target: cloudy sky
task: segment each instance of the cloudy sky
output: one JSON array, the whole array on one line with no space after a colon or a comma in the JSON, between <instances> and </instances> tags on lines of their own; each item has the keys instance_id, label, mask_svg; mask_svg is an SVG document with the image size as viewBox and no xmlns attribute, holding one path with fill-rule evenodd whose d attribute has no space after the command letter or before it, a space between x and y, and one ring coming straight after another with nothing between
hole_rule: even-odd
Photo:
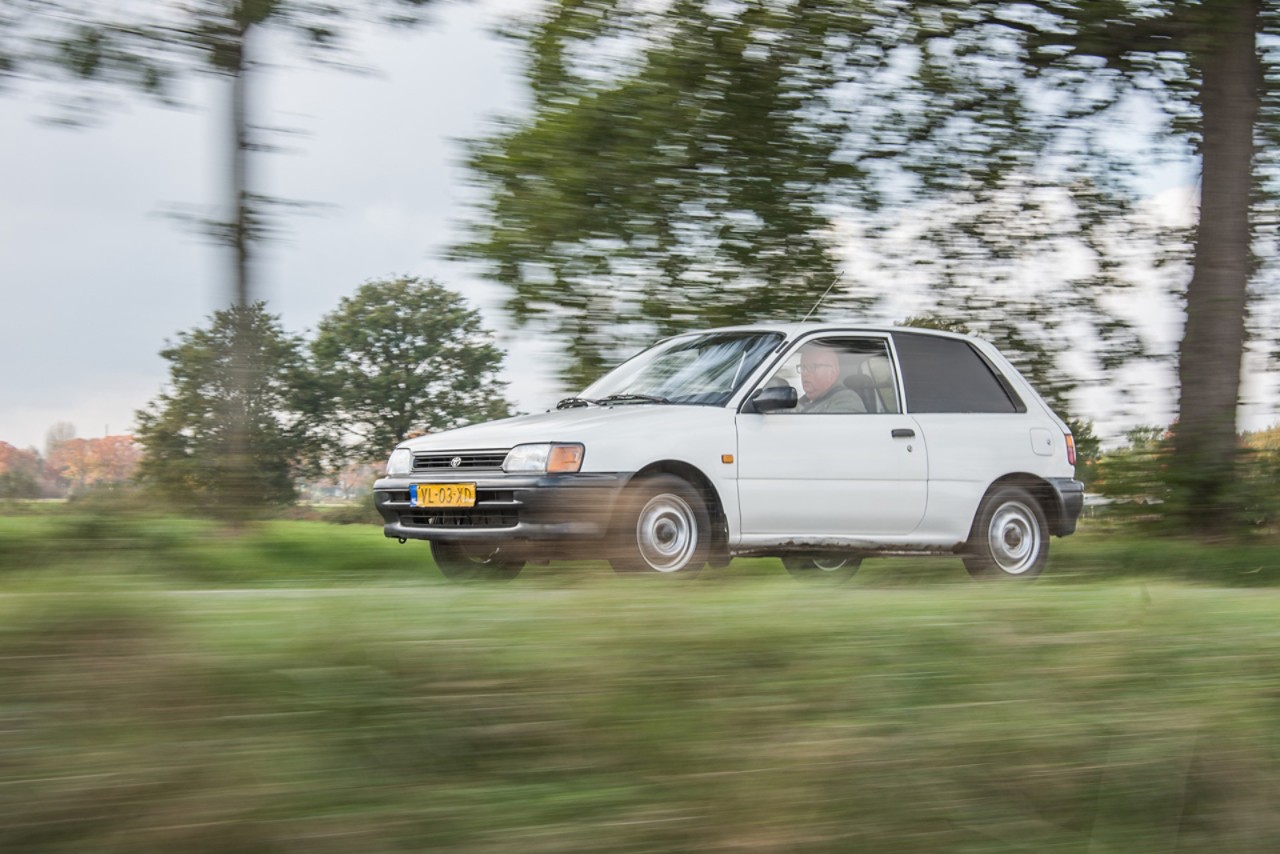
<instances>
[{"instance_id":1,"label":"cloudy sky","mask_svg":"<svg viewBox=\"0 0 1280 854\"><path fill-rule=\"evenodd\" d=\"M188 90L189 109L167 109L128 99L98 128L72 131L38 121L51 112L39 92L24 87L0 97L0 384L0 441L42 448L48 427L70 421L83 438L130 431L134 414L160 391L168 368L157 352L178 332L202 325L211 312L226 305L227 287L221 253L164 215L175 208L218 204L221 182L224 88L211 80ZM378 34L365 41L361 55L378 73L350 74L300 64L272 70L265 80L256 120L304 131L290 140L291 154L265 156L259 166L266 193L328 205L321 215L293 218L287 239L268 247L260 265L262 294L290 331L304 333L364 280L402 274L429 276L463 293L481 311L507 351L511 397L524 412L545 409L559 397L549 345L530 331L513 331L500 310L501 293L462 266L442 260L441 251L456 235L467 192L460 139L484 134L494 116L521 108L516 46L488 33L505 16L529 0L485 0L444 6L433 26L412 33ZM1147 371L1140 396L1119 404L1115 395L1095 394L1081 413L1113 431L1139 423L1167 423L1173 414L1172 371ZM1244 427L1261 428L1276 420L1274 378L1256 375L1245 389ZM1152 202L1189 216L1192 204L1184 179L1156 184ZM1178 331L1168 306L1137 305L1136 312L1157 318L1151 334L1171 348Z\"/></svg>"},{"instance_id":2,"label":"cloudy sky","mask_svg":"<svg viewBox=\"0 0 1280 854\"><path fill-rule=\"evenodd\" d=\"M39 92L25 86L0 98L0 425L0 441L43 448L45 431L57 421L72 422L82 438L129 431L134 416L163 386L167 366L157 353L177 332L202 325L211 312L226 305L225 269L219 252L165 214L176 208L218 204L224 88L211 80L185 91L192 108L172 111L137 100L124 101L100 127L71 131L39 121L51 112ZM433 25L420 31L376 35L359 54L377 73L353 74L296 64L268 74L256 121L301 129L288 155L265 155L258 169L269 194L327 204L322 214L291 218L286 239L267 248L260 267L262 294L290 331L302 333L365 280L400 274L433 277L468 296L507 348L512 396L526 412L547 407L558 394L546 356L528 333L513 333L499 309L502 294L461 266L441 260L441 250L454 237L466 190L459 139L481 135L495 115L518 109L522 99L515 46L488 33L502 14L520 6L518 0L444 6Z\"/></svg>"}]
</instances>

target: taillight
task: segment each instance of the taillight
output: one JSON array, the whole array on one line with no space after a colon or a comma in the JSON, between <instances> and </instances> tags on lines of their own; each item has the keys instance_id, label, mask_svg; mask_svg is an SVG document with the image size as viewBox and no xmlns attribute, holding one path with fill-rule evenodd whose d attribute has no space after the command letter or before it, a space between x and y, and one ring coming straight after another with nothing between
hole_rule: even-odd
<instances>
[{"instance_id":1,"label":"taillight","mask_svg":"<svg viewBox=\"0 0 1280 854\"><path fill-rule=\"evenodd\" d=\"M1070 432L1065 434L1068 463L1073 466L1076 464L1077 455L1073 436Z\"/></svg>"}]
</instances>

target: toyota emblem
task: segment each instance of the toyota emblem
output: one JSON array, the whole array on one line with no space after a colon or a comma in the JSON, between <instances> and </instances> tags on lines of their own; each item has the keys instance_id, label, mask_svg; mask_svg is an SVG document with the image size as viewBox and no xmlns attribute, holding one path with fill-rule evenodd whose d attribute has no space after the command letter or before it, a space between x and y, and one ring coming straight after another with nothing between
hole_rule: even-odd
<instances>
[{"instance_id":1,"label":"toyota emblem","mask_svg":"<svg viewBox=\"0 0 1280 854\"><path fill-rule=\"evenodd\" d=\"M462 462L462 457L456 456L451 459L450 464L451 467L456 468L460 466Z\"/></svg>"}]
</instances>

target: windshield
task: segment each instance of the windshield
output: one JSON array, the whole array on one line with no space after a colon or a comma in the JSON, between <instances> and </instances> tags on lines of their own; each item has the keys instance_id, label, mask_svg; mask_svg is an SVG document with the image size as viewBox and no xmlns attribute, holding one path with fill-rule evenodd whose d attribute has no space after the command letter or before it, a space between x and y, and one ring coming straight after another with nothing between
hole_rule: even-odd
<instances>
[{"instance_id":1,"label":"windshield","mask_svg":"<svg viewBox=\"0 0 1280 854\"><path fill-rule=\"evenodd\" d=\"M698 405L723 406L784 337L780 332L740 331L681 336L664 341L625 362L582 392L582 400L600 401L610 398Z\"/></svg>"}]
</instances>

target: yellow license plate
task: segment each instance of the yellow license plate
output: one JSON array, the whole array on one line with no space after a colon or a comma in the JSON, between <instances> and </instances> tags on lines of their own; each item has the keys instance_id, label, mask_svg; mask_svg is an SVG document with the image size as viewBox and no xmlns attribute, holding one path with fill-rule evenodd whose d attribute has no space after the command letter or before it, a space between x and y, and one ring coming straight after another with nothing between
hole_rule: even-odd
<instances>
[{"instance_id":1,"label":"yellow license plate","mask_svg":"<svg viewBox=\"0 0 1280 854\"><path fill-rule=\"evenodd\" d=\"M410 505L416 507L474 507L476 502L476 487L474 483L452 483L442 484L421 483L411 485L410 494Z\"/></svg>"}]
</instances>

